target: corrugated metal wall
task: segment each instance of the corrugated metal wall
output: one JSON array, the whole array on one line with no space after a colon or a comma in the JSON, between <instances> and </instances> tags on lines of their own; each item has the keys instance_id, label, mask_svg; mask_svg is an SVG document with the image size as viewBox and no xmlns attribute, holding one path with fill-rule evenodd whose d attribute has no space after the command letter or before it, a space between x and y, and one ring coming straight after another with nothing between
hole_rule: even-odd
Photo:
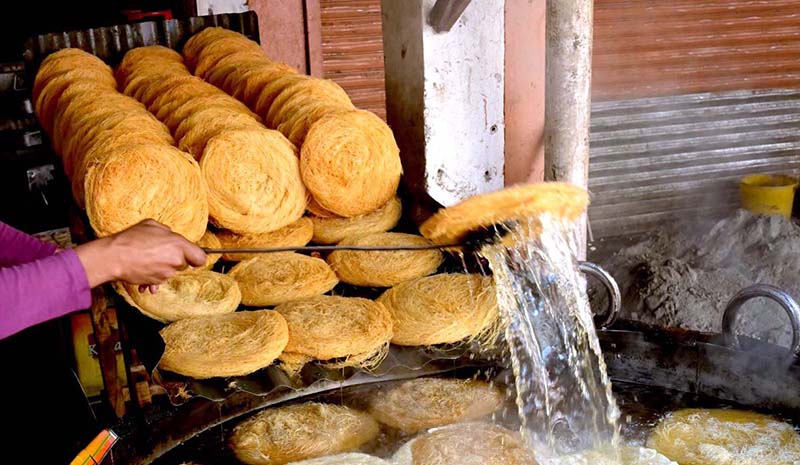
<instances>
[{"instance_id":1,"label":"corrugated metal wall","mask_svg":"<svg viewBox=\"0 0 800 465\"><path fill-rule=\"evenodd\" d=\"M595 0L593 97L596 101L633 97L681 94L697 92L790 87L800 87L800 2L793 0Z\"/></svg>"},{"instance_id":2,"label":"corrugated metal wall","mask_svg":"<svg viewBox=\"0 0 800 465\"><path fill-rule=\"evenodd\" d=\"M765 173L800 174L800 90L741 91L648 98L593 104L591 125L591 152L589 186L593 196L589 214L591 227L596 237L620 236L657 230L677 220L710 218L728 214L739 205L738 179L746 174Z\"/></svg>"},{"instance_id":3,"label":"corrugated metal wall","mask_svg":"<svg viewBox=\"0 0 800 465\"><path fill-rule=\"evenodd\" d=\"M372 111L385 119L386 115L385 102L383 46L382 40L380 0L320 0L323 62L323 75L341 85L347 92L357 107Z\"/></svg>"},{"instance_id":4,"label":"corrugated metal wall","mask_svg":"<svg viewBox=\"0 0 800 465\"><path fill-rule=\"evenodd\" d=\"M800 174L800 89L800 72L800 2L785 0L596 0L591 137L590 186L594 199L588 216L596 237L627 235L657 230L674 221L725 215L739 206L738 179L749 173Z\"/></svg>"}]
</instances>

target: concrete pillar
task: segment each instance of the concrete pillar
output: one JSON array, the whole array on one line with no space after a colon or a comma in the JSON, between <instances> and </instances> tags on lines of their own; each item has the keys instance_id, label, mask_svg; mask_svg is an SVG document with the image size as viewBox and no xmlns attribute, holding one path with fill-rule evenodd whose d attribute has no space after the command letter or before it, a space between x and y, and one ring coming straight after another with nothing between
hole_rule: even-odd
<instances>
[{"instance_id":1,"label":"concrete pillar","mask_svg":"<svg viewBox=\"0 0 800 465\"><path fill-rule=\"evenodd\" d=\"M428 16L436 0L382 0L387 102L387 119L394 132L401 150L407 186L417 198L425 198L444 207L474 195L504 187L504 2L478 0L470 2L450 31L438 33L428 24Z\"/></svg>"},{"instance_id":2,"label":"concrete pillar","mask_svg":"<svg viewBox=\"0 0 800 465\"><path fill-rule=\"evenodd\" d=\"M589 144L589 126L591 110L591 67L593 12L593 0L548 0L546 11L546 90L545 113L545 179L551 181L564 181L588 188ZM579 244L584 248L579 251L579 259L585 258L586 232L585 216L580 231Z\"/></svg>"},{"instance_id":3,"label":"concrete pillar","mask_svg":"<svg viewBox=\"0 0 800 465\"><path fill-rule=\"evenodd\" d=\"M589 153L589 124L591 109L591 68L593 0L559 0L547 2L546 31L546 91L545 114L545 180L570 182L580 186L587 186Z\"/></svg>"}]
</instances>

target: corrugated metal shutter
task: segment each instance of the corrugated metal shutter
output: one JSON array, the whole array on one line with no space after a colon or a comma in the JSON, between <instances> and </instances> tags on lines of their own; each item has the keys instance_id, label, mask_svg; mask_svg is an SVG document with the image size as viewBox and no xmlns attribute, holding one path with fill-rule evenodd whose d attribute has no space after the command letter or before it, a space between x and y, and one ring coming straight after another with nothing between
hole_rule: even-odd
<instances>
[{"instance_id":1,"label":"corrugated metal shutter","mask_svg":"<svg viewBox=\"0 0 800 465\"><path fill-rule=\"evenodd\" d=\"M800 2L793 0L595 0L593 97L596 101L635 97L750 89L800 87Z\"/></svg>"},{"instance_id":2,"label":"corrugated metal shutter","mask_svg":"<svg viewBox=\"0 0 800 465\"><path fill-rule=\"evenodd\" d=\"M590 188L594 197L588 216L596 238L651 232L679 219L696 219L724 215L739 206L738 181L743 175L754 173L800 174L800 89L800 70L800 2L789 0L595 0L593 103L591 126Z\"/></svg>"},{"instance_id":3,"label":"corrugated metal shutter","mask_svg":"<svg viewBox=\"0 0 800 465\"><path fill-rule=\"evenodd\" d=\"M384 61L382 40L380 0L320 0L321 26L324 77L334 80L345 89L357 107L371 111L385 119Z\"/></svg>"},{"instance_id":4,"label":"corrugated metal shutter","mask_svg":"<svg viewBox=\"0 0 800 465\"><path fill-rule=\"evenodd\" d=\"M596 237L620 236L657 230L677 220L692 220L726 215L739 206L738 181L744 175L758 173L800 174L800 90L747 90L731 92L696 94L595 103L592 110L589 188L593 196L589 211L590 223Z\"/></svg>"}]
</instances>

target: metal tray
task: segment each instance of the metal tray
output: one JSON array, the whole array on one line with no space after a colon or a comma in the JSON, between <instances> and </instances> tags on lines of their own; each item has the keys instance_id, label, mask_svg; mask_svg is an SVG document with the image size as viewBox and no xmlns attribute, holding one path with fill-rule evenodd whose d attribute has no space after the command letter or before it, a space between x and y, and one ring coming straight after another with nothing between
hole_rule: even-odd
<instances>
[{"instance_id":1,"label":"metal tray","mask_svg":"<svg viewBox=\"0 0 800 465\"><path fill-rule=\"evenodd\" d=\"M296 377L290 377L281 369L273 365L246 376L197 380L158 369L158 363L164 351L164 344L157 332L166 325L143 315L114 294L118 315L126 328L129 343L151 375L153 382L165 389L172 405L180 405L195 397L217 401L221 401L238 392L259 396L275 396L299 390L314 391L343 383L355 384L428 375L465 367L477 368L495 365L503 356L500 352L490 353L483 352L474 344L461 344L430 347L404 347L392 345L387 356L381 364L369 372L355 368L331 369L322 364L313 362L307 363ZM340 286L335 290L337 295L349 295L347 287ZM362 290L358 295L366 296Z\"/></svg>"}]
</instances>

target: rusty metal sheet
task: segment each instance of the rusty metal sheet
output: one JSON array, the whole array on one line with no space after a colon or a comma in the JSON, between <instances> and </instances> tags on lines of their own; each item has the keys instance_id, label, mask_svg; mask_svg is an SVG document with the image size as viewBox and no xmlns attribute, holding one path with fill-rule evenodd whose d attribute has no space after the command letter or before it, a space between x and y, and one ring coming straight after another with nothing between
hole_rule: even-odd
<instances>
[{"instance_id":1,"label":"rusty metal sheet","mask_svg":"<svg viewBox=\"0 0 800 465\"><path fill-rule=\"evenodd\" d=\"M239 14L225 14L177 19L142 22L44 34L29 38L26 42L23 55L29 72L34 74L40 62L49 54L64 48L79 48L95 55L112 65L117 64L128 50L141 46L161 45L178 50L190 36L206 27L217 26L237 31L254 40L259 41L259 32L257 18L253 11Z\"/></svg>"},{"instance_id":2,"label":"rusty metal sheet","mask_svg":"<svg viewBox=\"0 0 800 465\"><path fill-rule=\"evenodd\" d=\"M384 62L382 36L382 25L380 0L320 0L323 73L325 78L332 79L346 90L356 107L374 112L382 118L386 119L386 111L384 81Z\"/></svg>"},{"instance_id":3,"label":"rusty metal sheet","mask_svg":"<svg viewBox=\"0 0 800 465\"><path fill-rule=\"evenodd\" d=\"M739 206L738 181L745 174L766 173L800 174L800 90L779 89L681 95L594 103L592 112L589 187L593 197L589 212L590 225L595 238L628 235L656 230L673 221L726 215Z\"/></svg>"},{"instance_id":4,"label":"rusty metal sheet","mask_svg":"<svg viewBox=\"0 0 800 465\"><path fill-rule=\"evenodd\" d=\"M593 96L595 100L605 100L647 96L748 89L799 87L800 80L800 2L786 0L595 0L595 13L593 69Z\"/></svg>"}]
</instances>

